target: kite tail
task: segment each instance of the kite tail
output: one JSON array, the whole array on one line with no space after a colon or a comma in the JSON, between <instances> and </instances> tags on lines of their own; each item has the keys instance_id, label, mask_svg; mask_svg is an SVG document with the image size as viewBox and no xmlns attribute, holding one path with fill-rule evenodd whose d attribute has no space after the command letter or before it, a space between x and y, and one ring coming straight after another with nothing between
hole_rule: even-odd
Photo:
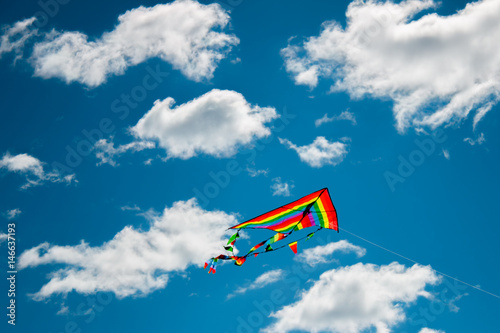
<instances>
[{"instance_id":1,"label":"kite tail","mask_svg":"<svg viewBox=\"0 0 500 333\"><path fill-rule=\"evenodd\" d=\"M215 274L216 272L216 266L218 259L216 258L214 259L213 260L211 266L209 270L209 273Z\"/></svg>"},{"instance_id":2,"label":"kite tail","mask_svg":"<svg viewBox=\"0 0 500 333\"><path fill-rule=\"evenodd\" d=\"M261 242L256 245L246 254L242 256L229 255L221 254L219 256L211 258L205 263L204 268L210 267L208 273L215 274L216 270L216 264L218 260L233 260L236 266L242 266L246 262L248 255L249 257L252 253L255 258L260 254L275 251L285 247L289 247L296 255L297 253L297 242L303 240L307 240L314 236L315 232L312 232L301 238L296 241L288 243L284 245L274 248L270 245L287 237L288 234L279 233ZM264 245L266 245L265 249L261 252L254 252L259 248ZM324 228L320 227L316 231L323 229ZM228 244L232 243L234 244L235 239Z\"/></svg>"},{"instance_id":3,"label":"kite tail","mask_svg":"<svg viewBox=\"0 0 500 333\"><path fill-rule=\"evenodd\" d=\"M210 267L208 273L211 274L209 273L215 274L216 270L216 265L217 259L215 258L210 258L204 265L204 269L206 269L209 265Z\"/></svg>"},{"instance_id":4,"label":"kite tail","mask_svg":"<svg viewBox=\"0 0 500 333\"><path fill-rule=\"evenodd\" d=\"M238 257L234 256L233 258L235 258L232 260L235 260L235 265L240 266L242 266L245 261L246 261L246 257Z\"/></svg>"},{"instance_id":5,"label":"kite tail","mask_svg":"<svg viewBox=\"0 0 500 333\"><path fill-rule=\"evenodd\" d=\"M204 269L205 269L210 266L208 273L211 274L209 273L215 274L216 272L216 265L219 259L220 260L233 260L237 266L241 266L246 260L246 256L229 256L222 254L220 255L212 258L207 261L204 265Z\"/></svg>"},{"instance_id":6,"label":"kite tail","mask_svg":"<svg viewBox=\"0 0 500 333\"><path fill-rule=\"evenodd\" d=\"M224 248L227 251L232 252L234 251L234 247L236 240L240 237L239 234L239 228L237 232L237 233L231 236L226 245Z\"/></svg>"}]
</instances>

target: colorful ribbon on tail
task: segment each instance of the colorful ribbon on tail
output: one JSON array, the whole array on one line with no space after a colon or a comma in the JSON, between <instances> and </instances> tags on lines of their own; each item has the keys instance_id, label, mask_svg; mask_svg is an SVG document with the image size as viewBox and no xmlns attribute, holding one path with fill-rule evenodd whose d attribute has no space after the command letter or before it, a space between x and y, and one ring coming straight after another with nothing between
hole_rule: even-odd
<instances>
[{"instance_id":1,"label":"colorful ribbon on tail","mask_svg":"<svg viewBox=\"0 0 500 333\"><path fill-rule=\"evenodd\" d=\"M239 230L236 234L232 235L228 241L226 246L224 246L224 249L230 252L233 252L234 248L234 245L236 241L240 236L239 235Z\"/></svg>"},{"instance_id":2,"label":"colorful ribbon on tail","mask_svg":"<svg viewBox=\"0 0 500 333\"><path fill-rule=\"evenodd\" d=\"M208 273L211 274L209 273L215 274L216 270L216 264L218 260L218 258L211 258L211 259L206 262L205 261L204 268L205 270L210 264L210 267Z\"/></svg>"},{"instance_id":3,"label":"colorful ribbon on tail","mask_svg":"<svg viewBox=\"0 0 500 333\"><path fill-rule=\"evenodd\" d=\"M235 265L240 266L246 261L246 257L242 256L228 256L222 254L218 256L210 259L204 264L204 269L206 269L209 265L210 267L208 273L210 273L215 274L216 270L216 264L218 260L233 260L235 263Z\"/></svg>"},{"instance_id":4,"label":"colorful ribbon on tail","mask_svg":"<svg viewBox=\"0 0 500 333\"><path fill-rule=\"evenodd\" d=\"M265 253L275 251L285 247L289 247L297 255L297 247L298 241L310 239L315 233L315 231L297 240L275 248L270 245L273 244L279 240L286 238L289 234L281 234L279 233L260 243L254 246L246 255L242 256L226 255L222 254L216 257L212 258L205 263L204 268L210 267L208 273L215 274L216 270L216 265L218 260L233 260L236 266L242 266L246 261L248 256L251 254L255 257L262 253ZM263 245L267 245L264 251L258 252L253 252L257 249L263 246ZM318 230L322 229L321 226Z\"/></svg>"}]
</instances>

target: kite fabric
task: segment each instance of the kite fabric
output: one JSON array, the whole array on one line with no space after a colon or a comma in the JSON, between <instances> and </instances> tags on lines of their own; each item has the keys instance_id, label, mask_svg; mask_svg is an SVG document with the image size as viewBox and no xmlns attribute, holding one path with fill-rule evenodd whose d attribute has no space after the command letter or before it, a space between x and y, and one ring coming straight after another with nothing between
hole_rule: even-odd
<instances>
[{"instance_id":1,"label":"kite fabric","mask_svg":"<svg viewBox=\"0 0 500 333\"><path fill-rule=\"evenodd\" d=\"M336 211L334 207L327 188L317 191L286 205L280 207L269 212L232 227L229 229L268 229L282 233L289 232L296 228L299 230L307 227L314 226L330 229L338 231L338 224Z\"/></svg>"},{"instance_id":2,"label":"kite fabric","mask_svg":"<svg viewBox=\"0 0 500 333\"><path fill-rule=\"evenodd\" d=\"M224 248L229 252L233 252L235 243L239 236L239 229L266 229L276 231L276 234L252 247L247 254L242 256L228 255L220 255L210 259L205 263L204 268L210 267L208 273L216 274L216 264L218 260L232 260L240 267L251 253L255 258L259 254L275 251L288 246L296 255L297 251L297 242L304 239L308 240L318 231L322 229L331 229L339 232L337 213L327 188L323 188L306 196L242 223L229 228L238 230L236 234L232 235ZM318 229L299 239L282 246L274 248L270 245L284 239L294 232L313 226L319 227ZM255 251L265 245L265 250L258 252Z\"/></svg>"}]
</instances>

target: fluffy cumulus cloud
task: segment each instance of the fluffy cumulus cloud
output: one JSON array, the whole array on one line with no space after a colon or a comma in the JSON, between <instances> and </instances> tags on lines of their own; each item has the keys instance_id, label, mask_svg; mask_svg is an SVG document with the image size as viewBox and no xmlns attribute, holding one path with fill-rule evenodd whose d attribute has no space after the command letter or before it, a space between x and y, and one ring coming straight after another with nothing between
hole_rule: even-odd
<instances>
[{"instance_id":1,"label":"fluffy cumulus cloud","mask_svg":"<svg viewBox=\"0 0 500 333\"><path fill-rule=\"evenodd\" d=\"M228 157L235 154L239 146L249 144L255 139L270 135L270 129L264 125L278 117L275 109L270 107L261 107L249 104L242 94L234 91L213 89L209 92L184 104L174 107L175 100L170 97L163 100L157 100L151 110L147 112L131 130L136 137L142 140L156 140L161 148L165 149L169 158L174 158L188 159L200 153L220 157Z\"/></svg>"},{"instance_id":2,"label":"fluffy cumulus cloud","mask_svg":"<svg viewBox=\"0 0 500 333\"><path fill-rule=\"evenodd\" d=\"M439 278L429 266L415 265L409 268L397 263L380 266L361 263L332 270L323 273L311 288L302 292L298 301L271 314L277 321L263 331L270 333L275 332L282 333L301 330L312 332L331 332L358 333L368 330L376 329L377 333L388 333L393 326L405 320L405 307L415 302L419 296L430 298L431 294L424 289L428 285L433 285L439 283Z\"/></svg>"},{"instance_id":3,"label":"fluffy cumulus cloud","mask_svg":"<svg viewBox=\"0 0 500 333\"><path fill-rule=\"evenodd\" d=\"M197 81L211 78L220 60L224 58L231 48L239 43L238 38L223 32L229 21L229 15L217 4L203 5L195 1L179 0L168 4L160 4L153 7L140 7L130 10L119 16L118 23L112 31L106 32L99 38L90 41L87 35L80 32L63 32L53 31L45 35L44 40L35 44L31 59L35 68L35 75L44 78L59 78L68 83L78 82L91 87L100 86L110 75L122 75L128 67L133 66L155 57L170 63L174 69L180 70L187 78Z\"/></svg>"},{"instance_id":4,"label":"fluffy cumulus cloud","mask_svg":"<svg viewBox=\"0 0 500 333\"><path fill-rule=\"evenodd\" d=\"M99 246L93 247L83 241L76 246L61 246L44 243L23 252L19 259L19 269L49 264L57 265L56 270L51 273L50 280L37 292L32 296L36 299L44 299L56 294L66 294L72 291L85 294L101 291L112 292L118 297L125 297L133 295L143 295L166 286L170 274L183 271L191 265L202 266L206 259L219 253L226 237L226 229L237 222L233 216L220 211L208 211L201 209L194 198L190 200L175 202L171 207L167 207L160 216L155 216L148 230L126 227L115 235L111 240Z\"/></svg>"},{"instance_id":5,"label":"fluffy cumulus cloud","mask_svg":"<svg viewBox=\"0 0 500 333\"><path fill-rule=\"evenodd\" d=\"M473 110L477 110L474 120L474 127L500 98L500 2L496 0L486 0L470 3L462 10L450 16L441 16L434 13L425 14L417 19L413 17L423 11L437 7L437 2L430 0L415 0L396 3L391 1L355 0L349 5L346 13L347 25L344 29L336 22L324 22L320 35L308 38L303 44L291 44L282 51L287 71L292 74L296 83L316 87L320 78L333 80L331 91L346 91L354 98L360 98L367 95L382 99L391 98L394 102L393 112L400 132L411 126L420 127L427 126L434 127L464 119Z\"/></svg>"},{"instance_id":6,"label":"fluffy cumulus cloud","mask_svg":"<svg viewBox=\"0 0 500 333\"><path fill-rule=\"evenodd\" d=\"M282 280L285 275L284 271L280 269L275 269L277 270L272 270L264 273L259 276L252 282L246 286L237 288L234 294L229 294L227 298L231 298L239 294L243 294L250 290L260 289L266 286Z\"/></svg>"},{"instance_id":7,"label":"fluffy cumulus cloud","mask_svg":"<svg viewBox=\"0 0 500 333\"><path fill-rule=\"evenodd\" d=\"M27 154L20 154L13 156L8 152L4 154L4 155L0 161L0 167L5 168L9 171L13 172L26 173L30 173L42 179L44 173L43 166L42 162L36 158Z\"/></svg>"},{"instance_id":8,"label":"fluffy cumulus cloud","mask_svg":"<svg viewBox=\"0 0 500 333\"><path fill-rule=\"evenodd\" d=\"M331 142L322 136L318 136L311 144L302 146L297 146L287 139L279 138L280 143L297 152L301 161L305 162L312 167L320 168L326 165L331 165L335 166L343 161L348 152L347 149L348 145L343 142Z\"/></svg>"},{"instance_id":9,"label":"fluffy cumulus cloud","mask_svg":"<svg viewBox=\"0 0 500 333\"><path fill-rule=\"evenodd\" d=\"M33 17L17 22L11 26L5 26L3 29L3 33L0 37L0 59L3 54L13 52L16 54L16 60L22 57L23 53L23 49L25 44L29 39L37 34L38 30L32 26L35 21L35 18Z\"/></svg>"},{"instance_id":10,"label":"fluffy cumulus cloud","mask_svg":"<svg viewBox=\"0 0 500 333\"><path fill-rule=\"evenodd\" d=\"M47 171L43 168L45 164L38 159L28 154L20 154L12 156L8 151L7 153L5 153L0 161L0 169L6 169L7 171L22 174L26 176L27 183L22 186L21 189L26 189L30 187L40 185L47 181L55 183L64 183L69 184L76 181L74 174L66 175L61 175L57 170Z\"/></svg>"},{"instance_id":11,"label":"fluffy cumulus cloud","mask_svg":"<svg viewBox=\"0 0 500 333\"><path fill-rule=\"evenodd\" d=\"M147 141L135 141L128 144L120 145L115 148L113 142L106 139L98 140L94 146L96 157L99 161L96 165L109 164L112 166L116 166L118 165L115 159L125 152L130 151L134 152L155 148L155 143Z\"/></svg>"},{"instance_id":12,"label":"fluffy cumulus cloud","mask_svg":"<svg viewBox=\"0 0 500 333\"><path fill-rule=\"evenodd\" d=\"M273 182L271 186L272 195L275 196L283 196L287 197L291 195L290 191L294 188L294 185L290 183L286 182L282 182L281 177L277 177L272 180Z\"/></svg>"},{"instance_id":13,"label":"fluffy cumulus cloud","mask_svg":"<svg viewBox=\"0 0 500 333\"><path fill-rule=\"evenodd\" d=\"M333 253L338 252L346 254L347 253L355 253L358 258L363 256L366 254L366 250L363 248L352 244L345 240L341 240L341 241L329 243L329 244L317 246L313 248L306 249L301 253L295 257L295 261L296 260L303 262L311 266L315 266L322 263L327 263L333 261L327 257L330 257Z\"/></svg>"}]
</instances>

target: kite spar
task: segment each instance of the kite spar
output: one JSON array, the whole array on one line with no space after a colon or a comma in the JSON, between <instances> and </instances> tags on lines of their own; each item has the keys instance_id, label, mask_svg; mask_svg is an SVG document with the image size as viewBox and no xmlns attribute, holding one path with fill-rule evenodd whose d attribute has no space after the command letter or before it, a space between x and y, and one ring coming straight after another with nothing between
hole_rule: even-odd
<instances>
[{"instance_id":1,"label":"kite spar","mask_svg":"<svg viewBox=\"0 0 500 333\"><path fill-rule=\"evenodd\" d=\"M216 257L209 259L205 264L204 268L210 267L208 273L215 273L218 260L234 260L236 265L241 266L252 253L255 258L259 254L278 250L285 247L289 247L294 253L297 253L297 242L303 240L307 240L313 236L316 232L322 229L331 229L339 231L337 213L327 188L324 188L299 199L239 224L229 228L237 230L236 234L232 235L224 248L228 251L232 253L236 240L240 237L238 232L242 229L266 229L275 231L276 234L252 247L244 256L226 255L222 254ZM319 228L318 229L295 241L275 248L271 245L289 236L295 231L315 226ZM256 250L260 248L265 248L260 253Z\"/></svg>"}]
</instances>

